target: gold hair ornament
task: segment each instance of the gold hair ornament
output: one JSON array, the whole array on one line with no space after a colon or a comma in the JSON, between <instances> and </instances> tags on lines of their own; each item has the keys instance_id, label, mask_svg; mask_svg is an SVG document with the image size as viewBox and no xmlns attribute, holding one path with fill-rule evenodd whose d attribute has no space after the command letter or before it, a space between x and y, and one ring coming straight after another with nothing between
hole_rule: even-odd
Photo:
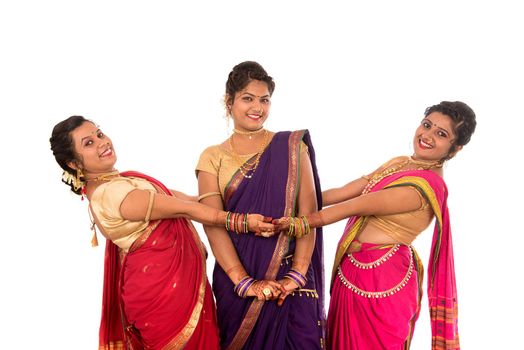
<instances>
[{"instance_id":1,"label":"gold hair ornament","mask_svg":"<svg viewBox=\"0 0 524 350\"><path fill-rule=\"evenodd\" d=\"M85 183L85 182L81 180L81 177L83 177L83 172L79 169L75 172L77 172L76 176L67 171L64 171L62 175L62 181L67 184L73 186L74 191L77 191L83 187L84 187Z\"/></svg>"}]
</instances>

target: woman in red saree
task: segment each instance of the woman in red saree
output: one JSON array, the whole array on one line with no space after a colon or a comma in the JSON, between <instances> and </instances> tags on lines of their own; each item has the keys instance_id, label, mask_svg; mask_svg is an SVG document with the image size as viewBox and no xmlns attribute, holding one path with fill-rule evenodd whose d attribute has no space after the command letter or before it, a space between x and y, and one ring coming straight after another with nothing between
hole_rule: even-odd
<instances>
[{"instance_id":1,"label":"woman in red saree","mask_svg":"<svg viewBox=\"0 0 524 350\"><path fill-rule=\"evenodd\" d=\"M432 349L460 349L457 322L457 300L451 234L447 204L447 189L442 176L442 165L468 143L476 125L474 112L465 103L445 101L426 109L425 116L416 131L413 141L414 155L410 157L398 157L391 160L369 175L353 181L342 187L323 192L323 202L330 207L302 218L283 218L273 221L283 229L301 224L317 227L350 217L338 246L333 269L330 306L328 316L328 349L340 349L376 350L383 349L408 349L419 313L422 293L423 267L411 243L435 218L435 226L428 271L428 292L432 331Z\"/></svg>"},{"instance_id":2,"label":"woman in red saree","mask_svg":"<svg viewBox=\"0 0 524 350\"><path fill-rule=\"evenodd\" d=\"M70 186L73 192L89 199L90 209L94 222L107 239L105 262L103 302L99 349L219 349L218 333L215 307L205 268L206 250L188 218L210 225L224 225L231 214L202 205L189 196L168 189L160 182L146 175L136 172L119 173L114 167L116 157L111 140L93 123L79 116L73 116L56 125L50 140L53 152L58 163L64 170L63 181ZM261 215L232 214L240 218L244 227L237 227L241 233L248 229L259 234L263 230L272 230L272 225L264 222Z\"/></svg>"}]
</instances>

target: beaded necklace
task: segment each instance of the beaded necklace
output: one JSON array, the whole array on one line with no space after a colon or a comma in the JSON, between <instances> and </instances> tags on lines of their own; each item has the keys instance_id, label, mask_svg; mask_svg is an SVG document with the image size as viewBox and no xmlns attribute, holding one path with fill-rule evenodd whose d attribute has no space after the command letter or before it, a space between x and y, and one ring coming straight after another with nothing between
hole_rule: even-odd
<instances>
[{"instance_id":1,"label":"beaded necklace","mask_svg":"<svg viewBox=\"0 0 524 350\"><path fill-rule=\"evenodd\" d=\"M379 173L373 175L367 184L361 194L369 193L372 188L379 182L386 177L395 174L399 172L409 170L403 168L411 164L415 165L417 170L428 170L432 168L439 168L443 166L442 161L433 161L417 160L412 157L406 157L406 160L405 160L387 168L383 171Z\"/></svg>"},{"instance_id":2,"label":"beaded necklace","mask_svg":"<svg viewBox=\"0 0 524 350\"><path fill-rule=\"evenodd\" d=\"M235 151L232 138L234 134L232 134L228 140L231 151L231 155L232 154L239 167L239 169L243 177L248 179L252 178L259 164L260 158L268 143L269 133L267 130L263 129L265 132L263 141L256 155L256 156L252 162L247 161L243 161L236 151Z\"/></svg>"}]
</instances>

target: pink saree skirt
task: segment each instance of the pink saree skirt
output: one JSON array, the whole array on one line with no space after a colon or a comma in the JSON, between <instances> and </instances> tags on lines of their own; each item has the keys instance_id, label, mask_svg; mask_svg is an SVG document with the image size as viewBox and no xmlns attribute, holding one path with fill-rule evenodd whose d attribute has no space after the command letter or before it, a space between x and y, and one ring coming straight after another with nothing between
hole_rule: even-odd
<instances>
[{"instance_id":1,"label":"pink saree skirt","mask_svg":"<svg viewBox=\"0 0 524 350\"><path fill-rule=\"evenodd\" d=\"M383 349L405 349L409 346L415 322L418 316L419 292L418 275L416 269L416 259L411 247L404 245L381 245L362 243L359 251L351 254L346 254L342 260L334 279L328 316L328 349L378 350ZM349 250L358 250L359 242L353 242Z\"/></svg>"}]
</instances>

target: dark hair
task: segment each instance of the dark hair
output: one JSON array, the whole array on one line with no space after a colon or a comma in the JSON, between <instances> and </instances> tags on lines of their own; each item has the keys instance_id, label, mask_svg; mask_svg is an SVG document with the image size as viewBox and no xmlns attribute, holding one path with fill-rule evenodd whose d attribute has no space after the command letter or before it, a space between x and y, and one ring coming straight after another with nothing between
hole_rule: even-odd
<instances>
[{"instance_id":1,"label":"dark hair","mask_svg":"<svg viewBox=\"0 0 524 350\"><path fill-rule=\"evenodd\" d=\"M470 141L471 137L475 130L476 126L476 116L473 110L466 104L460 101L443 101L438 104L428 107L424 113L425 117L434 112L439 112L450 117L452 119L454 126L454 132L456 136L450 149L449 154L453 154L455 151L457 146L461 146L465 145Z\"/></svg>"},{"instance_id":2,"label":"dark hair","mask_svg":"<svg viewBox=\"0 0 524 350\"><path fill-rule=\"evenodd\" d=\"M75 176L78 175L77 170L70 167L67 163L79 160L76 153L75 153L73 141L70 133L80 126L85 122L92 122L81 116L72 116L55 125L50 138L51 149L56 160L60 167L64 170ZM72 188L70 190L79 195L81 194L81 189L76 189L75 191L73 184L68 183L62 179L62 181Z\"/></svg>"},{"instance_id":3,"label":"dark hair","mask_svg":"<svg viewBox=\"0 0 524 350\"><path fill-rule=\"evenodd\" d=\"M243 89L253 80L258 80L266 83L267 84L270 95L272 95L275 88L275 83L272 77L268 75L264 68L259 63L252 61L245 61L235 66L229 74L226 84L226 104L234 99L235 94Z\"/></svg>"}]
</instances>

